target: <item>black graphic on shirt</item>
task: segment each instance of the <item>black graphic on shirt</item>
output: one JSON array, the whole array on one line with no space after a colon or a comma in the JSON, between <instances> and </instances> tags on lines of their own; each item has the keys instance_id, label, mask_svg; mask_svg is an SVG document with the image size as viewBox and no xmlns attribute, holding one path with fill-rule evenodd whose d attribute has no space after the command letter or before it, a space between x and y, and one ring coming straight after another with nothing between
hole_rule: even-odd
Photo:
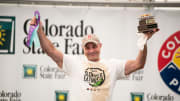
<instances>
[{"instance_id":1,"label":"black graphic on shirt","mask_svg":"<svg viewBox=\"0 0 180 101\"><path fill-rule=\"evenodd\" d=\"M105 75L104 70L103 70L99 68L87 68L85 71L84 77L84 81L89 83L90 86L95 87L99 86L103 84L105 80Z\"/></svg>"}]
</instances>

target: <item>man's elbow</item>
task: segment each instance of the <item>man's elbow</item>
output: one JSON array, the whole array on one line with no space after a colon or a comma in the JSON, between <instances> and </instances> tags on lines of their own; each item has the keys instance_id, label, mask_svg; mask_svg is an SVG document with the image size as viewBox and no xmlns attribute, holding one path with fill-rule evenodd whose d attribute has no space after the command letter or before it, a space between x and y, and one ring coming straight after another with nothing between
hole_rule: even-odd
<instances>
[{"instance_id":1,"label":"man's elbow","mask_svg":"<svg viewBox=\"0 0 180 101\"><path fill-rule=\"evenodd\" d=\"M138 63L136 66L137 69L143 69L145 64L143 63Z\"/></svg>"}]
</instances>

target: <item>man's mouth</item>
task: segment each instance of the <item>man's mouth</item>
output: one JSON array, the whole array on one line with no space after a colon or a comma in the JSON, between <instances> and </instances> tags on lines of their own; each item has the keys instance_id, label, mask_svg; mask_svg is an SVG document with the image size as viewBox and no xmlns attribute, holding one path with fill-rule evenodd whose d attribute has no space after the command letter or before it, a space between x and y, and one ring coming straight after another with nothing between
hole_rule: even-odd
<instances>
[{"instance_id":1,"label":"man's mouth","mask_svg":"<svg viewBox=\"0 0 180 101\"><path fill-rule=\"evenodd\" d=\"M97 52L92 52L94 53L88 53L88 56L93 56L97 55Z\"/></svg>"}]
</instances>

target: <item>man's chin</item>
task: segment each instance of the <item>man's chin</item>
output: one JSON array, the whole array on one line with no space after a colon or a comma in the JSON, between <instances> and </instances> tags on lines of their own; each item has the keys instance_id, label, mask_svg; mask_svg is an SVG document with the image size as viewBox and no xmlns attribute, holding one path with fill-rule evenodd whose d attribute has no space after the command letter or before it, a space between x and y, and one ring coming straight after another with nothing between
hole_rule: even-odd
<instances>
[{"instance_id":1,"label":"man's chin","mask_svg":"<svg viewBox=\"0 0 180 101\"><path fill-rule=\"evenodd\" d=\"M88 58L89 61L94 61L95 62L99 60L96 58Z\"/></svg>"}]
</instances>

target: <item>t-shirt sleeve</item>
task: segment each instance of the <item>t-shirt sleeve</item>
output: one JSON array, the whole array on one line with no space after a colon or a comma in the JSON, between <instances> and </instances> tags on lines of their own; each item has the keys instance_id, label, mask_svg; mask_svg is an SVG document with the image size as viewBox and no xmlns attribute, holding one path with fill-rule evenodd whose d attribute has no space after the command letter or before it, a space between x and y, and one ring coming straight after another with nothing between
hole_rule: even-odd
<instances>
[{"instance_id":1,"label":"t-shirt sleeve","mask_svg":"<svg viewBox=\"0 0 180 101\"><path fill-rule=\"evenodd\" d=\"M77 60L75 56L69 55L64 54L63 59L63 66L62 70L69 76L72 74L73 68L74 63L76 63L76 59Z\"/></svg>"},{"instance_id":2,"label":"t-shirt sleeve","mask_svg":"<svg viewBox=\"0 0 180 101\"><path fill-rule=\"evenodd\" d=\"M117 80L124 79L128 78L130 76L126 75L125 74L125 68L126 60L123 60L113 59L113 63L115 67L116 71L116 78Z\"/></svg>"}]
</instances>

